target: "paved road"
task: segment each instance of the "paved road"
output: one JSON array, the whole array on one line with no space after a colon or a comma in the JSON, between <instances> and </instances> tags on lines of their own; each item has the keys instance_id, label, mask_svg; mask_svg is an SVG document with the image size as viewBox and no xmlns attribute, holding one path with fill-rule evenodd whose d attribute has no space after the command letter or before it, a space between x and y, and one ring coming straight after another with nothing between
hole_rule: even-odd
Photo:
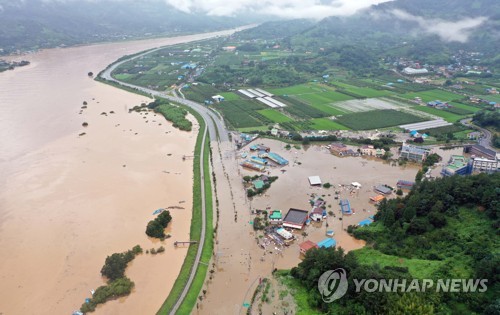
<instances>
[{"instance_id":1,"label":"paved road","mask_svg":"<svg viewBox=\"0 0 500 315\"><path fill-rule=\"evenodd\" d=\"M222 117L205 106L195 102L150 89L123 82L116 79L111 76L112 71L121 64L148 54L162 48L158 48L114 64L106 69L100 76L106 80L115 82L121 85L141 91L151 95L165 98L171 101L180 103L190 107L199 113L205 122L206 126L203 131L203 138L202 143L204 144L206 139L207 131L209 132L211 140L216 141L229 141L229 136ZM190 289L200 262L204 241L205 243L206 223L206 210L205 203L206 203L204 179L204 167L203 158L205 146L202 144L200 155L200 170L202 209L201 208L202 218L202 226L198 249L192 269L188 280L184 287L182 292L169 314L175 315Z\"/></svg>"},{"instance_id":2,"label":"paved road","mask_svg":"<svg viewBox=\"0 0 500 315\"><path fill-rule=\"evenodd\" d=\"M470 118L469 118L459 121L463 124L468 127L477 129L482 132L483 135L478 141L479 144L491 150L496 151L496 150L492 145L492 133L488 130L484 128L478 126L474 124L472 124L472 119Z\"/></svg>"}]
</instances>

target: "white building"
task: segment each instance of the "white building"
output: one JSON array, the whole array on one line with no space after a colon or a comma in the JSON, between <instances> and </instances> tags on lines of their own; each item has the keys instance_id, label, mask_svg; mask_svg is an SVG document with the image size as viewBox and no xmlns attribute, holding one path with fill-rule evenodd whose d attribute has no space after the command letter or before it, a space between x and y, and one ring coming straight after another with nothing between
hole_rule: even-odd
<instances>
[{"instance_id":1,"label":"white building","mask_svg":"<svg viewBox=\"0 0 500 315\"><path fill-rule=\"evenodd\" d=\"M420 69L416 69L409 67L405 68L404 68L402 72L405 74L410 75L415 75L428 74L429 72L428 70L424 68Z\"/></svg>"}]
</instances>

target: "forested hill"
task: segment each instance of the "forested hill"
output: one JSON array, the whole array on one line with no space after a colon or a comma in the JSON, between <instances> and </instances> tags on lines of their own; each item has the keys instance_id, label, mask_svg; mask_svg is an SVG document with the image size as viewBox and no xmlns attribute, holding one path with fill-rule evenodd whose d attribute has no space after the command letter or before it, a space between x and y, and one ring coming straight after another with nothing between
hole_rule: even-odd
<instances>
[{"instance_id":1,"label":"forested hill","mask_svg":"<svg viewBox=\"0 0 500 315\"><path fill-rule=\"evenodd\" d=\"M337 59L344 48L357 51L360 56L372 56L372 61L376 62L386 58L407 58L431 64L448 64L452 55L461 50L478 52L482 54L481 61L492 69L498 68L498 43L500 39L500 1L492 0L448 0L444 1L424 0L419 1L407 0L396 0L371 7L352 16L346 17L329 17L320 21L314 26L292 36L288 40L295 51L321 52L326 58ZM351 58L354 63L360 59L356 56Z\"/></svg>"},{"instance_id":2,"label":"forested hill","mask_svg":"<svg viewBox=\"0 0 500 315\"><path fill-rule=\"evenodd\" d=\"M249 23L243 18L214 17L201 14L188 14L175 9L161 0L141 1L126 0L118 1L55 1L33 0L28 1L14 0L0 0L0 50L0 54L7 54L19 50L28 50L66 45L70 45L111 40L120 40L131 38L189 33L220 30Z\"/></svg>"}]
</instances>

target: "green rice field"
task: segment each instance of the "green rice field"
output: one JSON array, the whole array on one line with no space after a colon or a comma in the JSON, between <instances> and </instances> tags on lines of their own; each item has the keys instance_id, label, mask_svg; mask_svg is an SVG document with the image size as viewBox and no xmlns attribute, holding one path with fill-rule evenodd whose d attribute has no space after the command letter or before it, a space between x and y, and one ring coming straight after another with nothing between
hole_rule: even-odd
<instances>
[{"instance_id":1,"label":"green rice field","mask_svg":"<svg viewBox=\"0 0 500 315\"><path fill-rule=\"evenodd\" d=\"M414 109L434 115L438 116L442 118L448 122L455 122L463 118L465 117L462 115L454 114L454 113L443 110L437 109L431 107L425 106L415 106Z\"/></svg>"},{"instance_id":2,"label":"green rice field","mask_svg":"<svg viewBox=\"0 0 500 315\"><path fill-rule=\"evenodd\" d=\"M420 97L424 102L428 102L436 100L445 101L443 102L448 102L461 99L463 96L451 92L435 89L427 91L407 93L400 95L402 97L408 99L413 99L416 97Z\"/></svg>"},{"instance_id":3,"label":"green rice field","mask_svg":"<svg viewBox=\"0 0 500 315\"><path fill-rule=\"evenodd\" d=\"M403 124L414 123L428 120L425 118L419 117L408 113L386 108L385 110L377 110L347 114L337 118L337 122L352 129L359 130L367 130L390 127L397 126Z\"/></svg>"},{"instance_id":4,"label":"green rice field","mask_svg":"<svg viewBox=\"0 0 500 315\"><path fill-rule=\"evenodd\" d=\"M273 109L265 109L261 110L256 111L274 122L279 123L280 123L292 121L294 120L285 115L277 110Z\"/></svg>"},{"instance_id":5,"label":"green rice field","mask_svg":"<svg viewBox=\"0 0 500 315\"><path fill-rule=\"evenodd\" d=\"M348 130L349 128L345 126L344 126L337 122L327 118L317 118L319 119L314 119L310 120L310 124L309 128L316 130Z\"/></svg>"}]
</instances>

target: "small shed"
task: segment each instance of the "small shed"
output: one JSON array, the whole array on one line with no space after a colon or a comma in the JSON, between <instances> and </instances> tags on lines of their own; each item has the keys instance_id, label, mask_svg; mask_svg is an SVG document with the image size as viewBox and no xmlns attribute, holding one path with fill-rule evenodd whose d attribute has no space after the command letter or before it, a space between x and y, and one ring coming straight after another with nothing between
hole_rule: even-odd
<instances>
[{"instance_id":1,"label":"small shed","mask_svg":"<svg viewBox=\"0 0 500 315\"><path fill-rule=\"evenodd\" d=\"M332 238L326 238L318 243L318 247L321 248L328 248L335 247L336 245L336 240Z\"/></svg>"},{"instance_id":2,"label":"small shed","mask_svg":"<svg viewBox=\"0 0 500 315\"><path fill-rule=\"evenodd\" d=\"M309 179L309 182L311 186L321 186L321 180L319 176L311 176L307 179Z\"/></svg>"},{"instance_id":3,"label":"small shed","mask_svg":"<svg viewBox=\"0 0 500 315\"><path fill-rule=\"evenodd\" d=\"M257 189L262 189L264 185L265 184L263 180L254 180L253 183L254 188Z\"/></svg>"}]
</instances>

